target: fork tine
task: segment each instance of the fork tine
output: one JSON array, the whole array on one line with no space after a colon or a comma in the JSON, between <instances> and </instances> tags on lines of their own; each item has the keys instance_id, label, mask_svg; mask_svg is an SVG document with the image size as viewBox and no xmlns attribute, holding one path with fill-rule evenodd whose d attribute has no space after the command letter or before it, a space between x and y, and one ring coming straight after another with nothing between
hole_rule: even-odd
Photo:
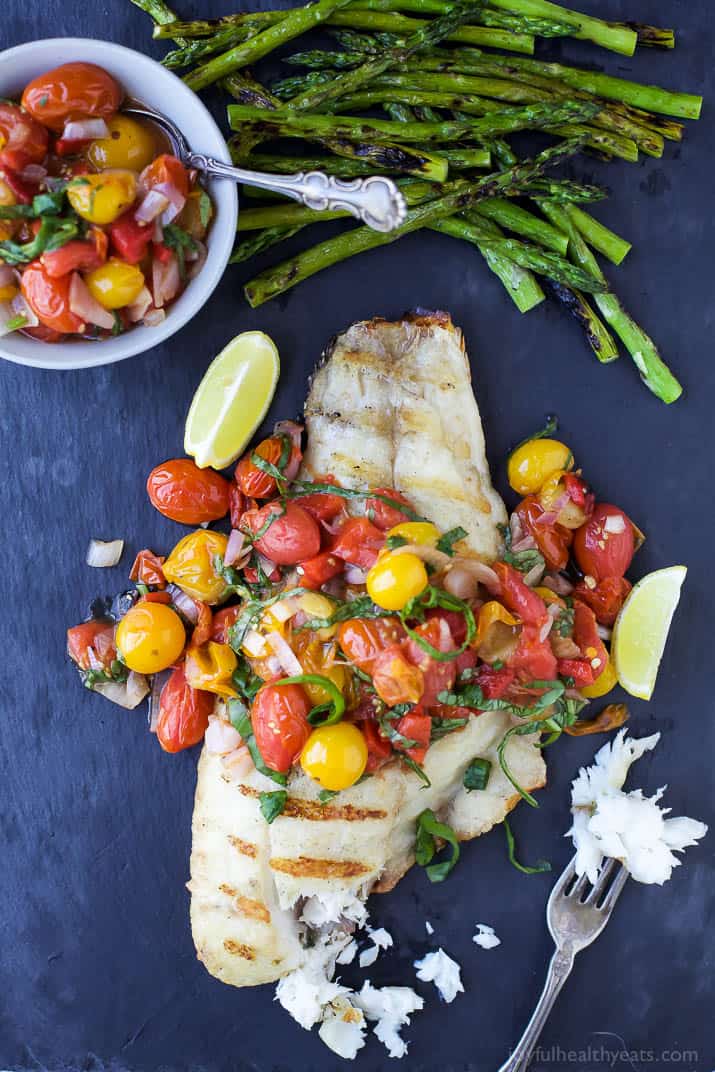
<instances>
[{"instance_id":1,"label":"fork tine","mask_svg":"<svg viewBox=\"0 0 715 1072\"><path fill-rule=\"evenodd\" d=\"M612 858L607 858L602 866L596 882L586 898L584 898L584 904L594 905L599 901L608 886L617 862Z\"/></svg>"},{"instance_id":2,"label":"fork tine","mask_svg":"<svg viewBox=\"0 0 715 1072\"><path fill-rule=\"evenodd\" d=\"M590 884L587 874L585 873L579 877L574 885L567 895L571 899L580 901L583 894Z\"/></svg>"},{"instance_id":3,"label":"fork tine","mask_svg":"<svg viewBox=\"0 0 715 1072\"><path fill-rule=\"evenodd\" d=\"M573 879L575 875L575 856L566 866L553 888L549 899L551 900L563 894L565 889Z\"/></svg>"},{"instance_id":4,"label":"fork tine","mask_svg":"<svg viewBox=\"0 0 715 1072\"><path fill-rule=\"evenodd\" d=\"M599 909L606 913L610 913L619 897L629 877L629 873L625 867L621 864L621 868L606 895Z\"/></svg>"}]
</instances>

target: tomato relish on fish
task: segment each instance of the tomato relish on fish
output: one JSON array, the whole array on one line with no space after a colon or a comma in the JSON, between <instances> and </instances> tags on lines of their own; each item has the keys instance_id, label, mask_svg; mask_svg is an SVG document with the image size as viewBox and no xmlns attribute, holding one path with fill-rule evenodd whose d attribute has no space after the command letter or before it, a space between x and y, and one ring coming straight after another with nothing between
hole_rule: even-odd
<instances>
[{"instance_id":1,"label":"tomato relish on fish","mask_svg":"<svg viewBox=\"0 0 715 1072\"><path fill-rule=\"evenodd\" d=\"M48 343L75 338L103 339L123 333L138 324L155 326L165 319L167 309L200 270L206 258L205 238L214 211L208 195L199 184L197 175L167 151L162 134L153 125L122 113L124 90L108 72L92 64L73 61L39 76L26 86L19 102L0 100L0 335L17 330Z\"/></svg>"}]
</instances>

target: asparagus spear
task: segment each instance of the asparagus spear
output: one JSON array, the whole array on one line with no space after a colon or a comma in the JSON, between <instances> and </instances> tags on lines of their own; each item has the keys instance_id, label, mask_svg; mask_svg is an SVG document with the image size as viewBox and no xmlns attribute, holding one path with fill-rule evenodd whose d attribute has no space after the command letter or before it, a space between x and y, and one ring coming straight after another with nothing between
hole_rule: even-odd
<instances>
[{"instance_id":1,"label":"asparagus spear","mask_svg":"<svg viewBox=\"0 0 715 1072\"><path fill-rule=\"evenodd\" d=\"M185 43L184 39L176 34L181 32L175 27L172 29L172 23L178 23L177 17L168 5L162 0L131 0L132 3L151 17L157 26L165 27L167 31L166 35L172 38L178 43Z\"/></svg>"},{"instance_id":2,"label":"asparagus spear","mask_svg":"<svg viewBox=\"0 0 715 1072\"><path fill-rule=\"evenodd\" d=\"M237 228L239 232L260 230L270 228L286 228L337 219L349 219L353 216L345 210L325 211L313 210L303 205L285 201L281 201L264 206L244 209L239 213ZM399 184L408 205L412 206L436 199L445 191L443 185L420 181L408 181Z\"/></svg>"},{"instance_id":3,"label":"asparagus spear","mask_svg":"<svg viewBox=\"0 0 715 1072\"><path fill-rule=\"evenodd\" d=\"M325 103L353 93L378 76L391 68L406 63L414 54L432 46L450 34L468 19L481 12L483 5L477 0L459 0L451 7L447 6L446 12L433 21L422 24L407 39L403 45L384 51L382 55L370 57L358 67L330 80L322 85L312 86L289 102L290 107L299 110L309 110Z\"/></svg>"},{"instance_id":4,"label":"asparagus spear","mask_svg":"<svg viewBox=\"0 0 715 1072\"><path fill-rule=\"evenodd\" d=\"M297 283L343 259L395 241L410 232L469 208L486 197L501 195L506 191L539 177L543 170L568 158L581 149L581 141L563 143L547 150L532 160L524 161L505 171L489 175L475 182L460 179L449 185L449 192L434 201L409 209L404 224L395 230L387 233L373 231L366 227L359 227L327 240L264 272L246 284L245 293L250 305L255 307L289 289Z\"/></svg>"},{"instance_id":5,"label":"asparagus spear","mask_svg":"<svg viewBox=\"0 0 715 1072\"><path fill-rule=\"evenodd\" d=\"M282 228L278 227L256 232L237 244L230 259L231 264L241 263L261 253L286 240L302 230L302 225L291 228Z\"/></svg>"},{"instance_id":6,"label":"asparagus spear","mask_svg":"<svg viewBox=\"0 0 715 1072\"><path fill-rule=\"evenodd\" d=\"M613 337L582 293L553 280L546 280L548 292L565 307L570 314L580 323L586 333L589 344L601 363L609 363L619 357L617 346Z\"/></svg>"},{"instance_id":7,"label":"asparagus spear","mask_svg":"<svg viewBox=\"0 0 715 1072\"><path fill-rule=\"evenodd\" d=\"M636 32L639 45L646 47L656 47L668 49L673 49L675 46L675 32L671 29L661 28L629 20L623 23L627 28Z\"/></svg>"},{"instance_id":8,"label":"asparagus spear","mask_svg":"<svg viewBox=\"0 0 715 1072\"><path fill-rule=\"evenodd\" d=\"M573 11L547 0L490 0L491 7L527 16L552 18L570 25L574 28L573 36L590 41L607 49L629 56L633 55L637 44L637 33L626 26L611 23Z\"/></svg>"},{"instance_id":9,"label":"asparagus spear","mask_svg":"<svg viewBox=\"0 0 715 1072\"><path fill-rule=\"evenodd\" d=\"M568 238L558 229L548 224L543 220L510 201L502 198L491 198L476 205L474 213L491 221L513 233L521 236L547 249L564 256L568 248Z\"/></svg>"},{"instance_id":10,"label":"asparagus spear","mask_svg":"<svg viewBox=\"0 0 715 1072\"><path fill-rule=\"evenodd\" d=\"M400 123L379 119L365 119L349 116L297 113L291 110L269 112L246 105L232 104L228 106L229 124L234 129L240 129L242 124L252 123L258 131L272 137L302 137L308 140L327 137L381 141L393 138L408 142L428 143L485 138L503 133L526 129L540 129L591 117L599 106L586 102L565 102L556 104L539 104L516 109L504 109L470 122L456 120L437 123Z\"/></svg>"},{"instance_id":11,"label":"asparagus spear","mask_svg":"<svg viewBox=\"0 0 715 1072\"><path fill-rule=\"evenodd\" d=\"M612 291L595 294L595 301L607 322L622 341L631 355L639 371L642 380L655 395L666 403L674 402L682 394L682 387L664 363L654 342L630 316ZM572 219L572 206L561 207L549 202L538 202L548 219L567 233L569 237L569 253L573 262L593 275L598 275L602 281L606 281L594 257Z\"/></svg>"},{"instance_id":12,"label":"asparagus spear","mask_svg":"<svg viewBox=\"0 0 715 1072\"><path fill-rule=\"evenodd\" d=\"M613 264L617 265L621 263L632 247L630 243L608 228L583 210L574 205L569 208L568 214L572 223L590 246L605 255Z\"/></svg>"},{"instance_id":13,"label":"asparagus spear","mask_svg":"<svg viewBox=\"0 0 715 1072\"><path fill-rule=\"evenodd\" d=\"M488 27L503 29L516 33L545 37L559 37L572 35L572 27L565 23L550 19L513 15L487 9L479 11L475 10L475 20ZM375 11L402 12L411 12L419 15L432 14L438 15L446 13L450 6L449 0L357 0L356 9L366 9Z\"/></svg>"},{"instance_id":14,"label":"asparagus spear","mask_svg":"<svg viewBox=\"0 0 715 1072\"><path fill-rule=\"evenodd\" d=\"M331 13L348 3L351 0L316 0L316 2L286 13L280 20L257 35L209 61L186 76L185 81L189 88L197 91L239 69L255 62L281 45L325 21Z\"/></svg>"}]
</instances>

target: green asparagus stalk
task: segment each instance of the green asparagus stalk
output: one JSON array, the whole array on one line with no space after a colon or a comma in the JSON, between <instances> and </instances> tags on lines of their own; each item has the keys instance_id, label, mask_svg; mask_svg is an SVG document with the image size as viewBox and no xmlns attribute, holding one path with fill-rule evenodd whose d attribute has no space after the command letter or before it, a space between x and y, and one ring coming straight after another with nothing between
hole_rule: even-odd
<instances>
[{"instance_id":1,"label":"green asparagus stalk","mask_svg":"<svg viewBox=\"0 0 715 1072\"><path fill-rule=\"evenodd\" d=\"M663 361L654 342L631 317L611 290L595 295L595 303L612 329L624 343L638 369L642 380L651 391L664 402L671 403L681 395L682 387ZM549 220L569 235L569 254L573 262L591 274L599 276L602 281L606 282L595 258L572 219L572 206L558 206L550 202L541 201L540 207Z\"/></svg>"},{"instance_id":2,"label":"green asparagus stalk","mask_svg":"<svg viewBox=\"0 0 715 1072\"><path fill-rule=\"evenodd\" d=\"M580 323L586 334L589 344L601 363L609 363L619 357L617 346L613 337L583 294L578 291L551 280L547 280L547 290L555 300L559 301L574 318Z\"/></svg>"},{"instance_id":3,"label":"green asparagus stalk","mask_svg":"<svg viewBox=\"0 0 715 1072\"><path fill-rule=\"evenodd\" d=\"M292 202L281 201L260 207L244 209L240 212L237 227L239 232L279 228L289 228L328 220L352 218L352 214L344 210L326 211L313 210L303 205ZM408 205L412 206L436 199L444 192L444 186L423 181L407 181L399 184Z\"/></svg>"},{"instance_id":4,"label":"green asparagus stalk","mask_svg":"<svg viewBox=\"0 0 715 1072\"><path fill-rule=\"evenodd\" d=\"M239 130L243 124L253 124L258 131L271 137L300 137L314 140L328 137L380 141L395 139L423 144L485 138L518 130L551 128L554 124L573 123L577 128L576 120L590 118L599 107L586 102L564 102L556 104L539 104L516 109L504 109L473 121L454 120L437 123L397 123L387 120L337 115L310 114L288 110L269 112L246 105L232 104L228 106L229 122L232 129Z\"/></svg>"},{"instance_id":5,"label":"green asparagus stalk","mask_svg":"<svg viewBox=\"0 0 715 1072\"><path fill-rule=\"evenodd\" d=\"M316 273L346 258L397 240L406 234L470 208L483 198L503 195L506 191L539 177L545 169L562 161L580 150L582 146L579 141L563 143L540 154L534 159L523 162L510 169L489 175L475 182L460 179L449 185L449 192L434 201L409 209L404 223L399 228L387 233L373 231L366 227L360 227L327 240L264 272L246 284L245 293L250 305L254 308Z\"/></svg>"},{"instance_id":6,"label":"green asparagus stalk","mask_svg":"<svg viewBox=\"0 0 715 1072\"><path fill-rule=\"evenodd\" d=\"M254 63L281 45L325 21L331 14L351 0L316 0L316 2L289 12L277 22L250 39L209 61L186 76L185 81L189 88L197 91L223 78L241 68Z\"/></svg>"},{"instance_id":7,"label":"green asparagus stalk","mask_svg":"<svg viewBox=\"0 0 715 1072\"><path fill-rule=\"evenodd\" d=\"M638 45L646 47L655 47L667 49L673 49L675 46L675 32L671 29L661 28L628 20L623 25L636 32L638 40Z\"/></svg>"},{"instance_id":8,"label":"green asparagus stalk","mask_svg":"<svg viewBox=\"0 0 715 1072\"><path fill-rule=\"evenodd\" d=\"M349 8L348 10L336 12L329 19L329 25L372 32L381 31L406 36L425 25L426 21L395 13L379 12ZM448 41L481 47L500 48L512 52L533 55L534 49L534 37L527 34L518 34L503 30L478 26L461 26L447 37Z\"/></svg>"},{"instance_id":9,"label":"green asparagus stalk","mask_svg":"<svg viewBox=\"0 0 715 1072\"><path fill-rule=\"evenodd\" d=\"M176 23L178 27L178 21L176 15L166 3L162 0L131 0L132 3L151 17L157 26L164 27L167 31L166 36L170 37L178 43L184 43L184 39L180 36L180 32L175 26L172 31L172 24Z\"/></svg>"},{"instance_id":10,"label":"green asparagus stalk","mask_svg":"<svg viewBox=\"0 0 715 1072\"><path fill-rule=\"evenodd\" d=\"M570 180L551 180L545 179L536 181L523 188L522 196L532 197L536 196L554 201L559 204L568 203L591 203L602 200L609 195L602 187L577 183Z\"/></svg>"},{"instance_id":11,"label":"green asparagus stalk","mask_svg":"<svg viewBox=\"0 0 715 1072\"><path fill-rule=\"evenodd\" d=\"M490 270L497 276L515 305L522 314L529 311L545 299L544 292L532 272L515 264L492 246L480 243L477 247ZM484 218L482 224L492 236L498 239L504 236L497 225Z\"/></svg>"},{"instance_id":12,"label":"green asparagus stalk","mask_svg":"<svg viewBox=\"0 0 715 1072\"><path fill-rule=\"evenodd\" d=\"M503 29L510 32L545 37L560 37L572 35L572 27L565 23L550 19L514 15L486 9L474 13L474 20L487 27ZM448 12L450 5L449 0L358 0L354 8L392 12L408 12L423 16L427 14L439 15Z\"/></svg>"},{"instance_id":13,"label":"green asparagus stalk","mask_svg":"<svg viewBox=\"0 0 715 1072\"><path fill-rule=\"evenodd\" d=\"M568 214L573 224L585 240L589 246L605 255L613 264L618 265L622 262L632 247L630 243L575 205L569 208Z\"/></svg>"},{"instance_id":14,"label":"green asparagus stalk","mask_svg":"<svg viewBox=\"0 0 715 1072\"><path fill-rule=\"evenodd\" d=\"M519 235L555 253L565 256L568 248L568 238L563 232L509 200L501 198L493 198L479 203L474 212L479 216L490 220L514 234Z\"/></svg>"},{"instance_id":15,"label":"green asparagus stalk","mask_svg":"<svg viewBox=\"0 0 715 1072\"><path fill-rule=\"evenodd\" d=\"M573 11L547 0L490 0L491 7L526 16L551 18L572 25L574 37L590 41L606 49L632 57L637 44L637 33L626 26L611 23Z\"/></svg>"},{"instance_id":16,"label":"green asparagus stalk","mask_svg":"<svg viewBox=\"0 0 715 1072\"><path fill-rule=\"evenodd\" d=\"M237 244L228 263L234 264L242 263L284 241L301 231L303 226L297 226L293 228L280 228L268 229L254 233Z\"/></svg>"},{"instance_id":17,"label":"green asparagus stalk","mask_svg":"<svg viewBox=\"0 0 715 1072\"><path fill-rule=\"evenodd\" d=\"M458 0L453 6L447 6L446 12L434 20L420 25L407 39L404 45L384 51L382 55L377 55L367 59L361 65L334 78L322 85L313 86L289 101L289 106L296 110L308 110L316 108L328 101L333 101L356 92L369 82L390 69L405 63L418 52L431 47L449 35L466 21L481 11L483 5L476 0Z\"/></svg>"},{"instance_id":18,"label":"green asparagus stalk","mask_svg":"<svg viewBox=\"0 0 715 1072\"><path fill-rule=\"evenodd\" d=\"M181 48L169 52L162 59L162 65L172 70L178 70L200 62L209 57L233 47L254 37L266 27L259 24L247 22L243 25L229 26L209 38L188 40Z\"/></svg>"}]
</instances>

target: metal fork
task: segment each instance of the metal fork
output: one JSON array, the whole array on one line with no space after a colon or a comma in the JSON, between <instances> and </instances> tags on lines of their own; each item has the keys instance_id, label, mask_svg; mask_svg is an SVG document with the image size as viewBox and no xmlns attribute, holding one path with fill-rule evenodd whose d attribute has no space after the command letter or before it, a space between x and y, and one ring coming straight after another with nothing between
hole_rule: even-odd
<instances>
[{"instance_id":1,"label":"metal fork","mask_svg":"<svg viewBox=\"0 0 715 1072\"><path fill-rule=\"evenodd\" d=\"M557 997L571 971L577 953L592 943L603 930L627 881L628 873L624 866L617 867L617 861L609 858L603 866L594 887L585 876L576 877L575 857L568 865L558 880L549 898L547 906L547 923L557 948L551 959L544 988L534 1011L517 1045L509 1058L500 1068L498 1072L526 1072L534 1049Z\"/></svg>"},{"instance_id":2,"label":"metal fork","mask_svg":"<svg viewBox=\"0 0 715 1072\"><path fill-rule=\"evenodd\" d=\"M153 122L168 135L174 153L187 167L195 168L214 178L226 178L238 183L247 184L289 197L316 211L346 211L374 230L388 232L397 228L404 222L407 209L404 197L394 182L385 176L371 176L349 180L342 180L319 171L282 175L258 172L232 166L203 154L192 151L182 131L166 115L144 105L132 102L121 109L125 114Z\"/></svg>"}]
</instances>

